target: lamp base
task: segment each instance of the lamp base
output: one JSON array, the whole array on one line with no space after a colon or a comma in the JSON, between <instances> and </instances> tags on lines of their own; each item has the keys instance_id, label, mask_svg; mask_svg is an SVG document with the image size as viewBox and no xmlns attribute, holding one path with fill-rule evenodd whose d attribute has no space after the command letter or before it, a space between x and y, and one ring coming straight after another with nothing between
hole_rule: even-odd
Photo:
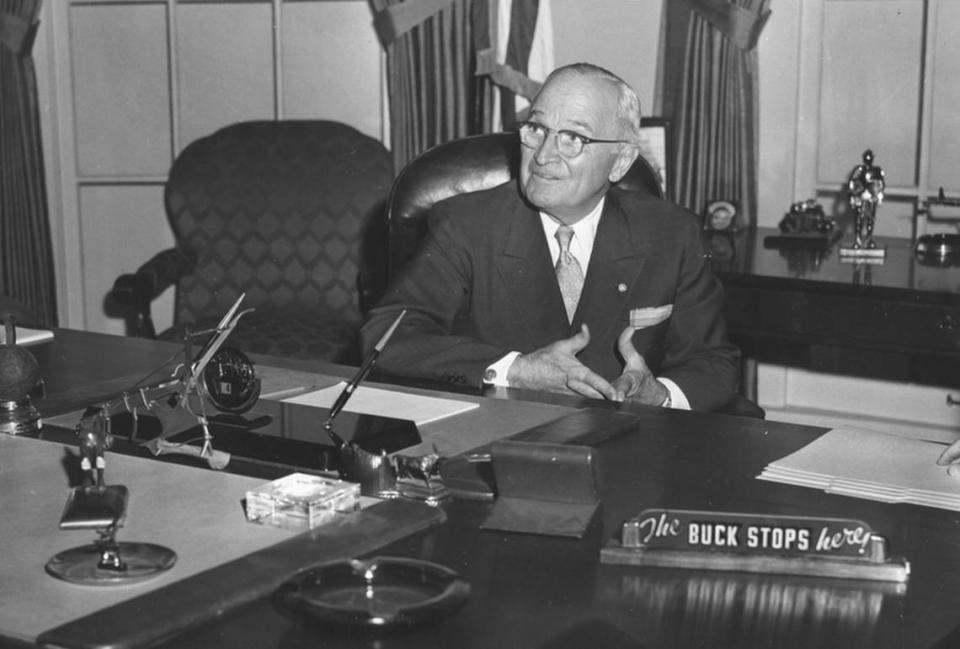
<instances>
[{"instance_id":1,"label":"lamp base","mask_svg":"<svg viewBox=\"0 0 960 649\"><path fill-rule=\"evenodd\" d=\"M69 549L59 553L49 560L45 568L50 575L72 583L97 586L104 586L126 584L155 576L171 568L176 561L177 555L170 549L156 544L137 542L121 542L109 544L94 543Z\"/></svg>"}]
</instances>

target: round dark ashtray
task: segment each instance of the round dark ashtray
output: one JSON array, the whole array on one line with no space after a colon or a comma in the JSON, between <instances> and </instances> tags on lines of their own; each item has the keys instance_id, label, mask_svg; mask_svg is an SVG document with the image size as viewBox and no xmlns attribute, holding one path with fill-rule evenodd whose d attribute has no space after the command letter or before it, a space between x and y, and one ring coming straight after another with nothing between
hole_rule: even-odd
<instances>
[{"instance_id":1,"label":"round dark ashtray","mask_svg":"<svg viewBox=\"0 0 960 649\"><path fill-rule=\"evenodd\" d=\"M344 560L319 565L301 571L282 584L275 593L275 600L282 608L309 620L336 625L363 626L375 628L413 626L442 619L454 613L463 605L470 593L470 585L455 572L443 566L421 560L396 557L380 557L367 560Z\"/></svg>"},{"instance_id":2,"label":"round dark ashtray","mask_svg":"<svg viewBox=\"0 0 960 649\"><path fill-rule=\"evenodd\" d=\"M919 236L915 248L915 255L921 263L929 265L955 265L960 264L960 234L939 233Z\"/></svg>"}]
</instances>

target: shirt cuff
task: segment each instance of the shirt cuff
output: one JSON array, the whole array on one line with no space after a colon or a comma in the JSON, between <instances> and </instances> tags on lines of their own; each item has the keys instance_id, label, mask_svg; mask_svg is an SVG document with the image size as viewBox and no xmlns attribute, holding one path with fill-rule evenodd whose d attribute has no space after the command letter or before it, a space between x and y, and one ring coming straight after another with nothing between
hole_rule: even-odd
<instances>
[{"instance_id":1,"label":"shirt cuff","mask_svg":"<svg viewBox=\"0 0 960 649\"><path fill-rule=\"evenodd\" d=\"M674 409L689 410L691 409L690 405L687 399L676 383L669 379L665 378L658 378L657 380L663 384L667 389L669 393L669 407Z\"/></svg>"},{"instance_id":2,"label":"shirt cuff","mask_svg":"<svg viewBox=\"0 0 960 649\"><path fill-rule=\"evenodd\" d=\"M487 367L483 376L483 384L504 387L508 386L508 376L509 370L515 360L520 354L519 352L510 352L499 360Z\"/></svg>"}]
</instances>

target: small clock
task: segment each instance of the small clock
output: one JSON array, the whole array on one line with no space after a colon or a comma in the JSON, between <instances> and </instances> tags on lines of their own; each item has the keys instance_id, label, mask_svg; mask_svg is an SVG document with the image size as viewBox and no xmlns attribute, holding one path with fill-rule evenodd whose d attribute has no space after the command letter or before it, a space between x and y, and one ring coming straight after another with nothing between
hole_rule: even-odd
<instances>
[{"instance_id":1,"label":"small clock","mask_svg":"<svg viewBox=\"0 0 960 649\"><path fill-rule=\"evenodd\" d=\"M704 229L712 231L723 232L737 231L740 226L738 208L734 203L724 200L715 200L708 203L704 216Z\"/></svg>"},{"instance_id":2,"label":"small clock","mask_svg":"<svg viewBox=\"0 0 960 649\"><path fill-rule=\"evenodd\" d=\"M204 387L212 404L223 412L240 414L249 410L258 400L260 392L260 380L256 377L253 364L242 351L229 347L223 347L215 353L203 372Z\"/></svg>"}]
</instances>

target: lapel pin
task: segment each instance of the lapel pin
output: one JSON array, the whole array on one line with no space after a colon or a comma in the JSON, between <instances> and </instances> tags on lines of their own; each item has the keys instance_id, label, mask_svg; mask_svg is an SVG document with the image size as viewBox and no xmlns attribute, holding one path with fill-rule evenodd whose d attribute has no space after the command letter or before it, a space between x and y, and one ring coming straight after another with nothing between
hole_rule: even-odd
<instances>
[{"instance_id":1,"label":"lapel pin","mask_svg":"<svg viewBox=\"0 0 960 649\"><path fill-rule=\"evenodd\" d=\"M620 293L624 293L626 292L628 288L626 284L624 283L619 283L617 287L617 291Z\"/></svg>"}]
</instances>

